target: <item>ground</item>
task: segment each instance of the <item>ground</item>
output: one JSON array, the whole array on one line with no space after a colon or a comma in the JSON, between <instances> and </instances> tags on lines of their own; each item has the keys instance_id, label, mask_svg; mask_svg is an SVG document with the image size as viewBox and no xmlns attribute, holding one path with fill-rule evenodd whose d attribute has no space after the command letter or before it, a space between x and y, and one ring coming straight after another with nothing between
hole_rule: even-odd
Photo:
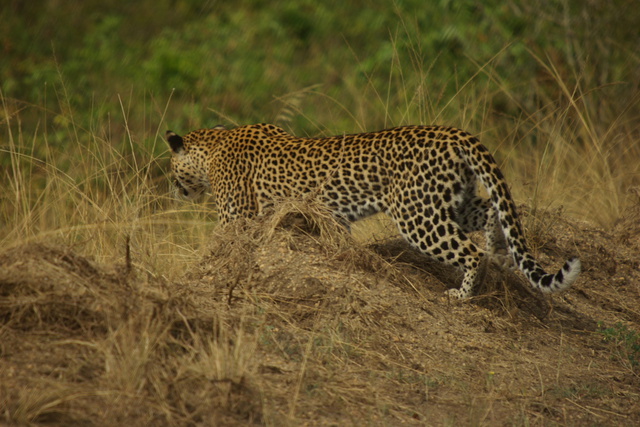
<instances>
[{"instance_id":1,"label":"ground","mask_svg":"<svg viewBox=\"0 0 640 427\"><path fill-rule=\"evenodd\" d=\"M533 213L521 207L531 245L541 264L554 271L573 253L581 258L584 272L569 291L546 297L530 289L522 275L492 266L478 296L466 302L447 301L443 291L459 282L459 274L412 251L400 239L388 238L363 243L343 230L315 208L292 203L266 218L238 222L217 230L199 263L186 267L183 278L172 281L141 266L128 256L114 265L99 264L70 248L34 243L6 249L0 256L0 420L8 423L108 425L625 425L640 425L640 226L633 212L608 231L566 217L562 212Z\"/></svg>"}]
</instances>

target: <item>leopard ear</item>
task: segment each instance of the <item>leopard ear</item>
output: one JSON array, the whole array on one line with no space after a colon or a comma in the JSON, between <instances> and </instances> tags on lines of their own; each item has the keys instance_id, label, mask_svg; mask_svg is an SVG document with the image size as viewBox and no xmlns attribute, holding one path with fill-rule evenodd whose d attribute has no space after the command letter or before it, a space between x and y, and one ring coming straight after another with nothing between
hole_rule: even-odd
<instances>
[{"instance_id":1,"label":"leopard ear","mask_svg":"<svg viewBox=\"0 0 640 427\"><path fill-rule=\"evenodd\" d=\"M168 130L166 133L165 137L170 146L172 151L177 154L184 150L184 145L183 138L172 131Z\"/></svg>"},{"instance_id":2,"label":"leopard ear","mask_svg":"<svg viewBox=\"0 0 640 427\"><path fill-rule=\"evenodd\" d=\"M227 130L226 126L219 124L212 128L214 130Z\"/></svg>"}]
</instances>

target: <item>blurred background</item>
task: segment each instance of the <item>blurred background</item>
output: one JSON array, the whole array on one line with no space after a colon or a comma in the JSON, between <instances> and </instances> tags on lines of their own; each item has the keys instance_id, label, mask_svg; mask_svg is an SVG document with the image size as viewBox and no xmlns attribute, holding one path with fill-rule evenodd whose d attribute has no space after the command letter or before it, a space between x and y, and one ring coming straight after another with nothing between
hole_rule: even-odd
<instances>
[{"instance_id":1,"label":"blurred background","mask_svg":"<svg viewBox=\"0 0 640 427\"><path fill-rule=\"evenodd\" d=\"M640 133L640 11L636 0L467 0L329 1L303 0L274 2L258 0L233 1L157 0L122 1L5 0L0 10L0 99L0 166L3 178L15 183L22 172L26 187L0 199L7 203L30 191L35 194L47 185L38 170L45 164L52 164L80 186L98 184L107 178L145 171L144 177L161 193L166 190L166 146L161 137L168 128L183 134L195 128L273 122L298 135L313 136L369 131L402 124L439 124L460 127L479 135L500 162L518 198L547 207L563 206L575 215L612 226L636 196L628 191L639 185ZM102 183L105 193L114 189Z\"/></svg>"}]
</instances>

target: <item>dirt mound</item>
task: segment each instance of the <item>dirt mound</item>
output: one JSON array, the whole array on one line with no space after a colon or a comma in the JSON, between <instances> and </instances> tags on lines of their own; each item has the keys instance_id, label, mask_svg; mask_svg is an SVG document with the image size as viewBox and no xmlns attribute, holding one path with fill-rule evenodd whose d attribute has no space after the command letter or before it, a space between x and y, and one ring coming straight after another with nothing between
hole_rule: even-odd
<instances>
[{"instance_id":1,"label":"dirt mound","mask_svg":"<svg viewBox=\"0 0 640 427\"><path fill-rule=\"evenodd\" d=\"M119 322L132 307L129 300L131 291L123 275L115 270L109 270L97 266L89 260L66 249L37 244L24 245L0 255L0 282L2 286L0 290L0 315L9 327L28 330L49 325L63 325L68 329L97 329L103 331L110 325Z\"/></svg>"},{"instance_id":2,"label":"dirt mound","mask_svg":"<svg viewBox=\"0 0 640 427\"><path fill-rule=\"evenodd\" d=\"M571 252L581 256L585 271L573 289L547 298L531 290L521 275L491 267L486 284L473 300L461 303L445 300L443 290L459 283L459 274L412 251L400 240L381 241L367 246L355 242L338 224L316 207L290 202L268 217L243 221L218 229L201 261L177 284L125 267L99 265L67 249L33 245L10 249L0 256L0 411L8 422L165 425L309 424L313 425L412 424L520 424L543 423L628 425L640 422L640 338L637 333L640 323L639 235L626 228L625 233L615 234L564 219L560 213L544 215L532 241L541 263L553 271Z\"/></svg>"}]
</instances>

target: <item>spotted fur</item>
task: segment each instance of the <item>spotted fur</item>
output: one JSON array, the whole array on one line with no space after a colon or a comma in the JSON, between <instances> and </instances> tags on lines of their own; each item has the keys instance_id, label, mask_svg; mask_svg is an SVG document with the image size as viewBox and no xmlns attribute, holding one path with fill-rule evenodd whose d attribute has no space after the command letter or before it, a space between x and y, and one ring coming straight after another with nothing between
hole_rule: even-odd
<instances>
[{"instance_id":1,"label":"spotted fur","mask_svg":"<svg viewBox=\"0 0 640 427\"><path fill-rule=\"evenodd\" d=\"M167 139L172 151L172 168L178 189L184 196L191 197L210 191L215 198L222 225L240 216L260 215L278 199L301 196L313 191L338 219L346 223L383 211L392 218L404 238L416 249L438 260L460 268L465 273L460 288L448 290L449 295L456 298L466 298L472 295L475 286L482 278L488 257L510 254L510 261L522 271L533 287L545 292L555 292L568 288L576 279L581 269L580 260L571 257L556 274L547 274L529 252L508 186L492 155L474 136L455 128L432 126L408 126L367 133L320 138L302 138L291 135L273 124L256 124L228 130L221 126L191 132L182 137L168 130ZM466 233L482 229L488 238L486 251L477 247ZM476 195L477 180L488 190L489 200Z\"/></svg>"}]
</instances>

